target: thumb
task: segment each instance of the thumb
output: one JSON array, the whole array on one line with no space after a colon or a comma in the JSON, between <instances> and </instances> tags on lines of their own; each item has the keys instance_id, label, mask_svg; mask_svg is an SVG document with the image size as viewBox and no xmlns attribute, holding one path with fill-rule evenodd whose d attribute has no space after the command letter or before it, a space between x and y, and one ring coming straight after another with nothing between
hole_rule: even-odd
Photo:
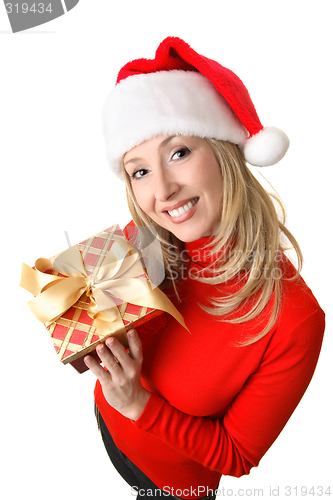
<instances>
[{"instance_id":1,"label":"thumb","mask_svg":"<svg viewBox=\"0 0 333 500\"><path fill-rule=\"evenodd\" d=\"M136 330L132 329L127 332L128 343L129 347L129 354L132 359L140 363L142 363L143 358L142 353L142 345L141 340Z\"/></svg>"}]
</instances>

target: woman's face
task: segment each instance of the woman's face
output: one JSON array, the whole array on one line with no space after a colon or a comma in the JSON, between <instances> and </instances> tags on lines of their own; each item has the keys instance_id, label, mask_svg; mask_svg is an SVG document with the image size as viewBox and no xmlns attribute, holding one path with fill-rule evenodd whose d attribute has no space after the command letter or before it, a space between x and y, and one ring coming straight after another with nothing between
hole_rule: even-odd
<instances>
[{"instance_id":1,"label":"woman's face","mask_svg":"<svg viewBox=\"0 0 333 500\"><path fill-rule=\"evenodd\" d=\"M210 236L214 234L220 219L221 209L222 177L220 167L212 150L205 140L195 137L173 136L158 136L135 147L124 155L124 168L130 177L134 194L138 204L143 211L158 224L171 232L180 240L184 242L194 241L204 236Z\"/></svg>"}]
</instances>

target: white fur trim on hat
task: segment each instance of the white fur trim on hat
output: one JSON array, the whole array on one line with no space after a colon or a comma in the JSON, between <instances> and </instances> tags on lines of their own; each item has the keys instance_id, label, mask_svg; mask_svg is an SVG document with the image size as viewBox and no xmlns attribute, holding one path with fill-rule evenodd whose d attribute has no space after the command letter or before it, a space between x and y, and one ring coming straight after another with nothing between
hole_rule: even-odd
<instances>
[{"instance_id":1,"label":"white fur trim on hat","mask_svg":"<svg viewBox=\"0 0 333 500\"><path fill-rule=\"evenodd\" d=\"M129 150L145 141L160 135L181 135L220 139L242 146L248 137L247 131L225 100L210 81L200 73L180 70L171 70L131 76L120 82L110 93L106 101L103 111L103 119L104 133L106 144L107 158L111 167L117 174L121 175L120 163L123 156Z\"/></svg>"}]
</instances>

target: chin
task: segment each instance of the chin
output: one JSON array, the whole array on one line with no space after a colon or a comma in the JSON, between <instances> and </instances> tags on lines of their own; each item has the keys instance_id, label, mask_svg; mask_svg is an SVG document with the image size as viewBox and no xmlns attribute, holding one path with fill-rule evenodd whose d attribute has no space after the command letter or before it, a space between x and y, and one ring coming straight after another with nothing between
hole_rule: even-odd
<instances>
[{"instance_id":1,"label":"chin","mask_svg":"<svg viewBox=\"0 0 333 500\"><path fill-rule=\"evenodd\" d=\"M176 231L171 231L179 240L185 243L189 243L197 240L201 238L211 236L212 234L213 233L206 229L201 231L196 228L192 230Z\"/></svg>"},{"instance_id":2,"label":"chin","mask_svg":"<svg viewBox=\"0 0 333 500\"><path fill-rule=\"evenodd\" d=\"M211 224L207 224L206 221L202 221L198 222L198 220L188 221L178 224L167 223L159 219L154 221L156 222L170 232L177 238L181 241L185 243L189 243L197 240L204 237L209 237L215 235L214 230L218 230L219 221Z\"/></svg>"}]
</instances>

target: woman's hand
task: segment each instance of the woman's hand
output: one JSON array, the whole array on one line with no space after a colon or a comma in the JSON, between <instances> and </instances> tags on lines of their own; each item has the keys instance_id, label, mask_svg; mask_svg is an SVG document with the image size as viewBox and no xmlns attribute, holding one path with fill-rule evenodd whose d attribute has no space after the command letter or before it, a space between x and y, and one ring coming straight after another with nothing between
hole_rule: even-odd
<instances>
[{"instance_id":1,"label":"woman's hand","mask_svg":"<svg viewBox=\"0 0 333 500\"><path fill-rule=\"evenodd\" d=\"M129 355L126 350L114 337L109 337L104 344L98 345L96 349L98 355L108 372L95 360L90 355L84 358L85 363L99 380L101 384L104 396L108 403L114 408L126 417L135 420L140 416L144 409L151 393L142 386L140 380L141 368L143 360L141 340L135 330L131 330L127 333L129 348Z\"/></svg>"}]
</instances>

